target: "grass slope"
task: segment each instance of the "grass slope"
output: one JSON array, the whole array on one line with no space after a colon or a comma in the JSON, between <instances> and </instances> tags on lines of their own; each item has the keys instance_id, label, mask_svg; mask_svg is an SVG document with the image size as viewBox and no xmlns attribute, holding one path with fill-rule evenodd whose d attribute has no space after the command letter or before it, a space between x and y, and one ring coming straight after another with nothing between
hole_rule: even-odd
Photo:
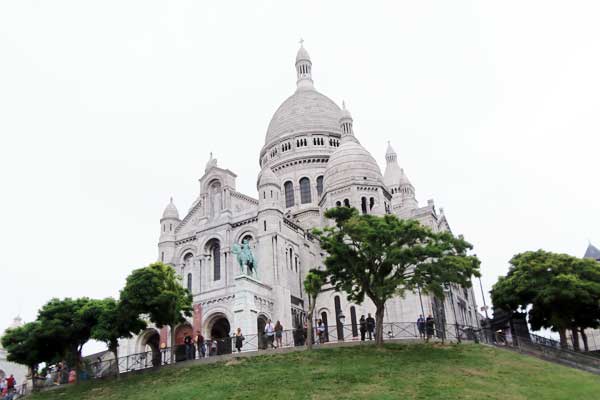
<instances>
[{"instance_id":1,"label":"grass slope","mask_svg":"<svg viewBox=\"0 0 600 400\"><path fill-rule=\"evenodd\" d=\"M502 350L476 345L405 345L389 344L382 350L367 346L329 348L311 352L276 353L222 363L173 368L132 376L116 381L94 382L34 395L31 400L92 400L126 399L131 400L152 399L169 400L204 399L414 399L501 399L505 400L528 399L600 399L600 380L598 376Z\"/></svg>"}]
</instances>

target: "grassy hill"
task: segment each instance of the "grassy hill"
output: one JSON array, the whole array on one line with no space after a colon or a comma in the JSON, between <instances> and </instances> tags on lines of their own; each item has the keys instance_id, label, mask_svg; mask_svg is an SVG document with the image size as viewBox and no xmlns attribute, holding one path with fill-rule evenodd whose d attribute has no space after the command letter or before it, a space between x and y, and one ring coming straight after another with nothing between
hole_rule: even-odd
<instances>
[{"instance_id":1,"label":"grassy hill","mask_svg":"<svg viewBox=\"0 0 600 400\"><path fill-rule=\"evenodd\" d=\"M529 399L587 399L600 398L600 378L594 375L503 350L477 345L407 345L389 344L382 350L377 350L371 345L322 349L313 352L271 353L262 356L212 364L198 364L177 368L169 368L132 376L116 381L95 382L33 395L30 400L89 400L128 399L132 400L239 399L428 399L499 399L506 400Z\"/></svg>"}]
</instances>

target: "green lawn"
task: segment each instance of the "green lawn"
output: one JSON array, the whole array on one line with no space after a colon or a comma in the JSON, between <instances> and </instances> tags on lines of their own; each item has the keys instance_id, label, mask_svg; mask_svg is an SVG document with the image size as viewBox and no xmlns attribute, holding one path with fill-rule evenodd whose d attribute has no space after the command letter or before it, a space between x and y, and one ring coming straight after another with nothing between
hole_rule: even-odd
<instances>
[{"instance_id":1,"label":"green lawn","mask_svg":"<svg viewBox=\"0 0 600 400\"><path fill-rule=\"evenodd\" d=\"M142 400L227 399L267 399L271 400L314 399L486 399L516 400L521 399L600 399L600 377L595 375L506 351L478 345L404 345L388 344L382 351L370 346L342 347L283 354L272 353L262 356L220 363L178 368L170 368L129 377L116 381L96 382L34 395L30 400L97 400L120 399Z\"/></svg>"}]
</instances>

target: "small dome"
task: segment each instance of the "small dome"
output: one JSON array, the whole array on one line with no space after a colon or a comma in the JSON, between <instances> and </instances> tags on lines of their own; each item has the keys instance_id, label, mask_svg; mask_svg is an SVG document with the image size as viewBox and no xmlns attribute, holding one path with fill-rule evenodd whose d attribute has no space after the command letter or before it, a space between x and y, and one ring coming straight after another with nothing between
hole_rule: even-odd
<instances>
[{"instance_id":1,"label":"small dome","mask_svg":"<svg viewBox=\"0 0 600 400\"><path fill-rule=\"evenodd\" d=\"M400 171L401 172L399 181L398 185L401 186L409 185L412 186L412 184L405 173L403 168L401 168Z\"/></svg>"},{"instance_id":2,"label":"small dome","mask_svg":"<svg viewBox=\"0 0 600 400\"><path fill-rule=\"evenodd\" d=\"M169 204L168 204L163 213L162 219L163 218L164 219L168 218L175 219L179 219L179 216L178 211L173 202L173 198L171 197Z\"/></svg>"},{"instance_id":3,"label":"small dome","mask_svg":"<svg viewBox=\"0 0 600 400\"><path fill-rule=\"evenodd\" d=\"M340 134L340 127L339 122L341 111L339 107L330 99L324 95L313 89L307 90L297 90L294 94L284 101L274 114L268 127L265 142L267 144L288 134L313 131L335 133Z\"/></svg>"},{"instance_id":4,"label":"small dome","mask_svg":"<svg viewBox=\"0 0 600 400\"><path fill-rule=\"evenodd\" d=\"M311 62L310 57L306 49L305 49L302 44L297 53L296 59L296 63L298 63L300 61L307 61Z\"/></svg>"},{"instance_id":5,"label":"small dome","mask_svg":"<svg viewBox=\"0 0 600 400\"><path fill-rule=\"evenodd\" d=\"M344 121L345 120L353 120L353 119L350 112L349 111L346 107L345 101L343 101L342 104L342 109L341 113L340 122Z\"/></svg>"},{"instance_id":6,"label":"small dome","mask_svg":"<svg viewBox=\"0 0 600 400\"><path fill-rule=\"evenodd\" d=\"M258 187L261 187L267 185L273 185L279 187L280 187L280 183L278 178L277 177L270 168L266 167L259 175L258 182Z\"/></svg>"},{"instance_id":7,"label":"small dome","mask_svg":"<svg viewBox=\"0 0 600 400\"><path fill-rule=\"evenodd\" d=\"M367 184L384 185L380 169L377 163L370 153L351 135L344 135L341 146L330 156L324 176L324 182L325 190L332 190L352 183L359 184Z\"/></svg>"},{"instance_id":8,"label":"small dome","mask_svg":"<svg viewBox=\"0 0 600 400\"><path fill-rule=\"evenodd\" d=\"M397 160L397 155L389 141L385 156L386 160L386 166L384 176L384 181L386 185L390 188L398 185L401 179L402 179L403 171L399 166Z\"/></svg>"}]
</instances>

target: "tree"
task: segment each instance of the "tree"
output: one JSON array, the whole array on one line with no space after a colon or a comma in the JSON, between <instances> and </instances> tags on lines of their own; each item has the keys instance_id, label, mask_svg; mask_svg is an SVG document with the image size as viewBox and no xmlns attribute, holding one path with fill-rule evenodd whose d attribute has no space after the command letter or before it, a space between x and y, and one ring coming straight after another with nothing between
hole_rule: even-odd
<instances>
[{"instance_id":1,"label":"tree","mask_svg":"<svg viewBox=\"0 0 600 400\"><path fill-rule=\"evenodd\" d=\"M117 301L113 297L100 300L93 300L89 302L84 311L84 312L95 316L96 322L91 331L91 338L105 343L110 351L113 353L116 365L115 372L117 377L119 376L118 361L118 353L119 339L124 338L129 338L146 328L146 322L139 318L139 315L124 307Z\"/></svg>"},{"instance_id":2,"label":"tree","mask_svg":"<svg viewBox=\"0 0 600 400\"><path fill-rule=\"evenodd\" d=\"M309 303L307 319L307 346L309 350L312 349L314 329L313 326L313 316L317 297L320 292L322 287L325 283L325 275L322 271L311 269L308 273L304 281L304 289L308 297Z\"/></svg>"},{"instance_id":3,"label":"tree","mask_svg":"<svg viewBox=\"0 0 600 400\"><path fill-rule=\"evenodd\" d=\"M125 288L121 292L120 300L122 307L138 314L146 314L151 322L159 328L166 326L170 328L171 364L175 359L175 327L185 321L185 316L192 316L192 296L181 284L181 280L176 274L173 268L160 262L156 262L146 267L135 270L127 277Z\"/></svg>"},{"instance_id":4,"label":"tree","mask_svg":"<svg viewBox=\"0 0 600 400\"><path fill-rule=\"evenodd\" d=\"M32 373L36 370L38 365L43 362L51 362L56 355L53 351L48 351L49 347L45 345L39 322L29 322L19 327L7 329L2 337L1 344L7 352L7 360L13 362L27 366Z\"/></svg>"},{"instance_id":5,"label":"tree","mask_svg":"<svg viewBox=\"0 0 600 400\"><path fill-rule=\"evenodd\" d=\"M579 350L578 333L584 329L597 327L600 319L600 264L591 259L581 259L565 254L558 254L539 250L521 253L514 256L510 261L511 266L506 276L500 278L491 291L493 306L514 312L519 311L528 312L528 319L533 330L544 328L559 332L561 347L567 347L567 329L572 331L574 349Z\"/></svg>"},{"instance_id":6,"label":"tree","mask_svg":"<svg viewBox=\"0 0 600 400\"><path fill-rule=\"evenodd\" d=\"M479 259L466 253L473 247L461 237L455 237L449 232L436 233L414 220L401 220L393 215L378 216L370 215L359 215L355 208L339 207L326 211L325 216L335 221L335 226L313 231L328 255L325 261L327 275L337 290L346 292L348 300L361 304L366 295L376 306L376 342L380 347L383 343L383 320L386 301L396 295L402 295L406 290L413 291L418 287L439 297L444 298L442 285L446 283L455 283L465 287L471 286L471 276L478 276Z\"/></svg>"},{"instance_id":7,"label":"tree","mask_svg":"<svg viewBox=\"0 0 600 400\"><path fill-rule=\"evenodd\" d=\"M76 380L79 381L79 374L81 367L81 353L83 345L90 339L92 328L96 323L98 316L92 313L85 312L91 300L87 298L80 298L76 299L66 298L61 300L54 298L44 305L38 314L39 329L43 334L43 338L48 346L49 352L56 354L62 357L67 357L74 364L76 372Z\"/></svg>"}]
</instances>

